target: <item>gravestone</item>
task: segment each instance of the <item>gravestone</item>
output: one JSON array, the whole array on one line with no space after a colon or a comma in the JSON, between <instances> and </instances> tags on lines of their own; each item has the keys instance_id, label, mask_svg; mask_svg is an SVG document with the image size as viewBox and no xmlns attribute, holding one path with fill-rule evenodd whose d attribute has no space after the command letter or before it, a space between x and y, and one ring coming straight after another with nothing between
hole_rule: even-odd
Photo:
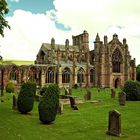
<instances>
[{"instance_id":1,"label":"gravestone","mask_svg":"<svg viewBox=\"0 0 140 140\"><path fill-rule=\"evenodd\" d=\"M111 98L115 98L115 91L112 87L111 92Z\"/></svg>"},{"instance_id":2,"label":"gravestone","mask_svg":"<svg viewBox=\"0 0 140 140\"><path fill-rule=\"evenodd\" d=\"M91 92L88 90L85 91L88 92L84 95L84 99L87 100L91 100Z\"/></svg>"},{"instance_id":3,"label":"gravestone","mask_svg":"<svg viewBox=\"0 0 140 140\"><path fill-rule=\"evenodd\" d=\"M121 115L117 110L113 110L109 112L109 118L108 127L108 131L106 133L109 135L120 137L121 135Z\"/></svg>"},{"instance_id":4,"label":"gravestone","mask_svg":"<svg viewBox=\"0 0 140 140\"><path fill-rule=\"evenodd\" d=\"M119 104L125 106L126 100L126 93L122 91L119 93Z\"/></svg>"},{"instance_id":5,"label":"gravestone","mask_svg":"<svg viewBox=\"0 0 140 140\"><path fill-rule=\"evenodd\" d=\"M76 105L74 97L70 97L72 96L69 97L70 101L71 108L75 109L73 110L78 110L77 105Z\"/></svg>"},{"instance_id":6,"label":"gravestone","mask_svg":"<svg viewBox=\"0 0 140 140\"><path fill-rule=\"evenodd\" d=\"M17 109L17 99L15 95L13 95L13 104L12 109Z\"/></svg>"},{"instance_id":7,"label":"gravestone","mask_svg":"<svg viewBox=\"0 0 140 140\"><path fill-rule=\"evenodd\" d=\"M69 95L72 95L72 86L69 86L68 91L69 91Z\"/></svg>"},{"instance_id":8,"label":"gravestone","mask_svg":"<svg viewBox=\"0 0 140 140\"><path fill-rule=\"evenodd\" d=\"M58 107L57 114L61 114L59 115L63 114L63 103L60 102Z\"/></svg>"}]
</instances>

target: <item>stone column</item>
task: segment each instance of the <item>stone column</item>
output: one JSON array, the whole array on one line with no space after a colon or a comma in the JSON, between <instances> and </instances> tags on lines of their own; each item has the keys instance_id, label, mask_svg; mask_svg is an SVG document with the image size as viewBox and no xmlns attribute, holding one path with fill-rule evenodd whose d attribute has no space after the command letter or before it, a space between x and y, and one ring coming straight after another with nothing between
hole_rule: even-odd
<instances>
[{"instance_id":1,"label":"stone column","mask_svg":"<svg viewBox=\"0 0 140 140\"><path fill-rule=\"evenodd\" d=\"M62 85L62 67L60 66L58 66L58 80L57 78L58 82L57 82L59 87L63 86Z\"/></svg>"},{"instance_id":2,"label":"stone column","mask_svg":"<svg viewBox=\"0 0 140 140\"><path fill-rule=\"evenodd\" d=\"M46 82L45 83L46 76L45 75L45 71L42 71L41 74L41 86L43 87L44 86Z\"/></svg>"}]
</instances>

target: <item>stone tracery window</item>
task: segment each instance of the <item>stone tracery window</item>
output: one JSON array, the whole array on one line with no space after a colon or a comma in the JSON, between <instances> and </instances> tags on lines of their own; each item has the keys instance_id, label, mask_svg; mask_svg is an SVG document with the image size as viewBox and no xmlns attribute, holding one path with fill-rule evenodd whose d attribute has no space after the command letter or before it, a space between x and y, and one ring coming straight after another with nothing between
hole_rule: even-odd
<instances>
[{"instance_id":1,"label":"stone tracery window","mask_svg":"<svg viewBox=\"0 0 140 140\"><path fill-rule=\"evenodd\" d=\"M81 67L78 71L77 76L77 82L80 83L84 83L84 71Z\"/></svg>"},{"instance_id":2,"label":"stone tracery window","mask_svg":"<svg viewBox=\"0 0 140 140\"><path fill-rule=\"evenodd\" d=\"M17 81L18 77L18 71L16 67L13 67L10 72L10 80L12 80Z\"/></svg>"},{"instance_id":3,"label":"stone tracery window","mask_svg":"<svg viewBox=\"0 0 140 140\"><path fill-rule=\"evenodd\" d=\"M54 83L54 71L52 67L50 67L47 72L47 76L48 74L47 78L47 82L50 83Z\"/></svg>"},{"instance_id":4,"label":"stone tracery window","mask_svg":"<svg viewBox=\"0 0 140 140\"><path fill-rule=\"evenodd\" d=\"M45 62L45 53L42 51L40 54L40 64L44 64Z\"/></svg>"},{"instance_id":5,"label":"stone tracery window","mask_svg":"<svg viewBox=\"0 0 140 140\"><path fill-rule=\"evenodd\" d=\"M92 68L90 71L90 83L93 83L94 82L93 78L94 80L94 70Z\"/></svg>"},{"instance_id":6,"label":"stone tracery window","mask_svg":"<svg viewBox=\"0 0 140 140\"><path fill-rule=\"evenodd\" d=\"M120 73L121 71L121 67L122 57L121 53L119 49L115 49L115 50L112 55L112 71L115 73Z\"/></svg>"},{"instance_id":7,"label":"stone tracery window","mask_svg":"<svg viewBox=\"0 0 140 140\"><path fill-rule=\"evenodd\" d=\"M31 67L29 70L28 80L31 81L36 82L38 77L36 68L35 67Z\"/></svg>"},{"instance_id":8,"label":"stone tracery window","mask_svg":"<svg viewBox=\"0 0 140 140\"><path fill-rule=\"evenodd\" d=\"M10 73L10 80L17 80L17 76L16 71L13 71L13 69Z\"/></svg>"},{"instance_id":9,"label":"stone tracery window","mask_svg":"<svg viewBox=\"0 0 140 140\"><path fill-rule=\"evenodd\" d=\"M70 83L70 69L69 68L65 68L62 73L62 83Z\"/></svg>"}]
</instances>

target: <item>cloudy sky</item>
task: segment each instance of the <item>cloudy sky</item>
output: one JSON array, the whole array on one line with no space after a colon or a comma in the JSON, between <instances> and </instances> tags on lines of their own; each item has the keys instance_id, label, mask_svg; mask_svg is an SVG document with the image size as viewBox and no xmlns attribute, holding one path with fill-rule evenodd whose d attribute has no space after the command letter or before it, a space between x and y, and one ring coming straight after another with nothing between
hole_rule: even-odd
<instances>
[{"instance_id":1,"label":"cloudy sky","mask_svg":"<svg viewBox=\"0 0 140 140\"><path fill-rule=\"evenodd\" d=\"M72 42L71 35L77 35L83 32L83 30L87 30L90 36L90 49L94 49L94 43L95 37L98 31L101 40L103 40L103 36L107 35L110 41L114 33L117 33L120 41L126 38L132 58L136 58L136 64L140 64L140 4L140 0L77 0L7 0L10 11L6 18L8 20L12 30L5 29L5 38L0 37L0 52L4 59L32 60L35 60L38 51L42 43L45 42L50 43L51 38L54 37L57 43L63 44L67 38Z\"/></svg>"}]
</instances>

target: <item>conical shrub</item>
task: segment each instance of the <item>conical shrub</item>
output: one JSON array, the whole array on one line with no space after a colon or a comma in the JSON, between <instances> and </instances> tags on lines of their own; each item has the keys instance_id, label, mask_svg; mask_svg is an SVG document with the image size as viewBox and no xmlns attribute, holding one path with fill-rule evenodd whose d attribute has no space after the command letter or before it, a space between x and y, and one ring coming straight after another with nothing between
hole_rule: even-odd
<instances>
[{"instance_id":1,"label":"conical shrub","mask_svg":"<svg viewBox=\"0 0 140 140\"><path fill-rule=\"evenodd\" d=\"M24 83L21 88L20 92L18 96L17 105L17 107L19 111L20 112L24 114L26 114L31 111L32 111L34 102L34 99L36 91L36 84L33 82L26 82L28 83Z\"/></svg>"},{"instance_id":2,"label":"conical shrub","mask_svg":"<svg viewBox=\"0 0 140 140\"><path fill-rule=\"evenodd\" d=\"M39 119L42 123L47 124L49 124L54 121L56 117L57 111L59 104L59 94L60 92L58 86L54 84L52 84L47 87L43 87L42 91L43 97L39 104L38 108L39 114Z\"/></svg>"}]
</instances>

